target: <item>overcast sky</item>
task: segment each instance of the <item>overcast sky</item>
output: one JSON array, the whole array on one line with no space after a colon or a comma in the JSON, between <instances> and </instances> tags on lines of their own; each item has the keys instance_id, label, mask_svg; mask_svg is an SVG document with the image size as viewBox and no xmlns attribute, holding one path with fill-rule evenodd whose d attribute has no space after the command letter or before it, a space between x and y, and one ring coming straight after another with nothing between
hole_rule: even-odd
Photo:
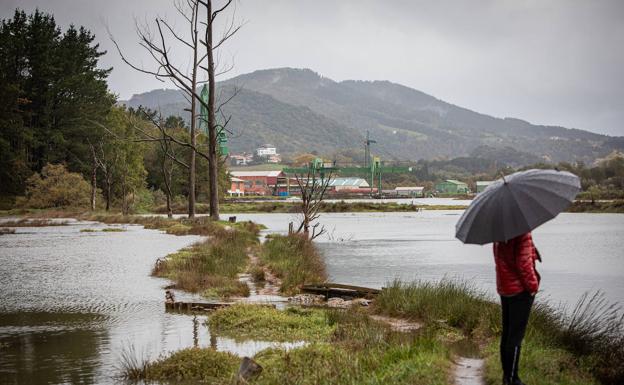
<instances>
[{"instance_id":1,"label":"overcast sky","mask_svg":"<svg viewBox=\"0 0 624 385\"><path fill-rule=\"evenodd\" d=\"M242 30L228 45L223 54L224 59L234 59L235 67L230 76L260 69L280 67L309 68L331 79L388 80L412 87L454 104L497 117L516 117L538 124L559 125L615 135L624 135L624 1L590 0L424 1L408 0L238 0L237 19L246 23ZM184 26L168 0L0 0L1 18L11 17L16 6L31 11L36 7L53 13L63 28L70 23L88 26L108 52L101 60L101 65L115 67L109 79L110 88L123 99L156 88L171 88L146 75L137 73L122 63L105 32L108 25L126 53L138 62L149 64L149 58L139 50L134 28L136 20L151 20L158 14L174 21L180 28Z\"/></svg>"}]
</instances>

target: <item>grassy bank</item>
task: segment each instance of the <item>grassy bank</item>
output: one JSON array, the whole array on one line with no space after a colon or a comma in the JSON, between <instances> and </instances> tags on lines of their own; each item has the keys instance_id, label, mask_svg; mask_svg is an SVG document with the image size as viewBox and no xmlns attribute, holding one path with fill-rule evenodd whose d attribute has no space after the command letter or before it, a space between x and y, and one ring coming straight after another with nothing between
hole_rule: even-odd
<instances>
[{"instance_id":1,"label":"grassy bank","mask_svg":"<svg viewBox=\"0 0 624 385\"><path fill-rule=\"evenodd\" d=\"M443 385L450 384L450 370L449 352L434 331L409 334L393 332L388 326L370 319L367 315L357 311L313 310L293 310L282 312L278 310L248 305L240 305L233 308L220 310L210 319L211 330L228 330L233 334L256 336L286 336L288 330L298 333L298 337L308 342L306 346L286 351L282 349L268 349L260 352L252 358L265 369L258 378L251 380L251 384L283 384L287 385L338 384L402 384ZM222 360L219 366L229 365L229 357L209 349L190 349L175 354L165 359L146 366L145 377L152 379L169 381L198 379L202 374L201 369L210 365L216 357ZM234 366L218 372L219 376L211 378L212 383L227 383L235 372ZM184 359L193 360L192 364L187 364Z\"/></svg>"},{"instance_id":2,"label":"grassy bank","mask_svg":"<svg viewBox=\"0 0 624 385\"><path fill-rule=\"evenodd\" d=\"M274 274L282 280L281 292L287 294L292 294L297 292L301 285L306 284L324 282L327 278L324 262L320 254L312 242L299 235L292 235L286 236L274 235L265 242L259 256L261 263L268 267Z\"/></svg>"},{"instance_id":3,"label":"grassy bank","mask_svg":"<svg viewBox=\"0 0 624 385\"><path fill-rule=\"evenodd\" d=\"M174 282L175 288L201 294L209 298L225 298L233 296L249 296L248 286L238 280L237 274L245 271L249 262L248 255L249 249L258 245L257 238L259 227L247 221L234 227L227 227L213 223L202 225L200 229L203 235L209 235L208 239L193 246L169 255L164 259L159 261L154 268L152 275L170 279ZM178 223L166 229L186 234L193 233L193 226Z\"/></svg>"},{"instance_id":4,"label":"grassy bank","mask_svg":"<svg viewBox=\"0 0 624 385\"><path fill-rule=\"evenodd\" d=\"M332 212L336 213L345 212L413 212L421 210L448 210L465 209L465 206L445 205L422 205L406 203L360 202L352 202L347 200L336 202L323 202L321 212ZM266 201L259 199L255 199L252 201L227 201L221 204L220 207L222 213L298 213L299 203L290 201ZM176 214L184 214L186 209L185 205L172 208ZM209 208L205 205L197 205L198 213L207 213ZM154 212L165 214L167 209L164 207L157 207Z\"/></svg>"},{"instance_id":5,"label":"grassy bank","mask_svg":"<svg viewBox=\"0 0 624 385\"><path fill-rule=\"evenodd\" d=\"M583 213L624 213L624 200L615 200L613 201L597 201L593 202L589 201L577 201L572 204L568 210L568 212Z\"/></svg>"},{"instance_id":6,"label":"grassy bank","mask_svg":"<svg viewBox=\"0 0 624 385\"><path fill-rule=\"evenodd\" d=\"M598 294L590 298L585 296L567 317L563 310L539 303L534 307L526 334L521 371L528 384L587 384L600 383L612 385L624 383L624 320L618 307L608 304L602 295ZM407 284L396 281L382 292L375 303L375 312L415 319L430 323L442 323L459 329L468 337L476 340L486 347L484 353L486 357L486 379L489 384L499 384L502 377L498 354L498 339L500 332L500 307L468 284L449 281L442 281L436 284L428 283L415 283Z\"/></svg>"}]
</instances>

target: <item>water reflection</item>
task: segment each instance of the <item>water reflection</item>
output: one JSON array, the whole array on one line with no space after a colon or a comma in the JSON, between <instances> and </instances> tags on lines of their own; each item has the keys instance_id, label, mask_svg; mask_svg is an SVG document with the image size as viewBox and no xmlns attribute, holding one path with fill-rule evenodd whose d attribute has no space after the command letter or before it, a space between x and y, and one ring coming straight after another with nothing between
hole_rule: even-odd
<instances>
[{"instance_id":1,"label":"water reflection","mask_svg":"<svg viewBox=\"0 0 624 385\"><path fill-rule=\"evenodd\" d=\"M102 343L107 337L107 330L102 325L103 316L96 314L27 312L25 313L8 313L0 314L0 376L6 384L23 384L64 383L81 384L94 383L97 370L100 364L99 355Z\"/></svg>"}]
</instances>

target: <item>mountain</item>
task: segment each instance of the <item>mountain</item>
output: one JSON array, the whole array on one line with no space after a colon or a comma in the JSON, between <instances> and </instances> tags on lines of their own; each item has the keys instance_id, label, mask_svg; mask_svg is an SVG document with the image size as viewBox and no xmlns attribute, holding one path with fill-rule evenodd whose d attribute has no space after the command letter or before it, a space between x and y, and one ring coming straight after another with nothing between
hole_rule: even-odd
<instances>
[{"instance_id":1,"label":"mountain","mask_svg":"<svg viewBox=\"0 0 624 385\"><path fill-rule=\"evenodd\" d=\"M505 153L510 148L516 151L513 158L522 160L571 161L591 162L616 150L624 150L624 138L607 136L586 131L555 126L534 125L520 119L491 117L443 101L415 89L386 81L360 81L350 80L337 82L306 69L281 68L257 71L220 82L218 95L224 100L236 89L241 91L223 108L224 114L233 116L228 127L234 132L229 143L232 152L251 151L258 145L269 142L275 145L281 153L290 154L316 151L322 155L346 148L361 148L367 131L377 142L372 151L387 160L393 159L408 160L453 158L463 156L479 157L484 148L488 154ZM155 90L132 97L125 103L129 106L159 107L164 114L189 115L184 110L187 103L178 90Z\"/></svg>"}]
</instances>

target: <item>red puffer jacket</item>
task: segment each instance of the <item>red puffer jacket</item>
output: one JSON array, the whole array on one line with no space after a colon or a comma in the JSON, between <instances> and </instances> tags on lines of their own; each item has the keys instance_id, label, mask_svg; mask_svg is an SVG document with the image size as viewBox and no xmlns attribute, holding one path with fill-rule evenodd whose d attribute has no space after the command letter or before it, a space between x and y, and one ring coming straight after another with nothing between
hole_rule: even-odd
<instances>
[{"instance_id":1,"label":"red puffer jacket","mask_svg":"<svg viewBox=\"0 0 624 385\"><path fill-rule=\"evenodd\" d=\"M506 242L494 242L493 249L496 267L497 285L497 290L500 295L514 295L526 291L530 293L538 292L540 277L535 267L535 260L539 258L538 252L535 247L530 233L526 233L510 240Z\"/></svg>"}]
</instances>

